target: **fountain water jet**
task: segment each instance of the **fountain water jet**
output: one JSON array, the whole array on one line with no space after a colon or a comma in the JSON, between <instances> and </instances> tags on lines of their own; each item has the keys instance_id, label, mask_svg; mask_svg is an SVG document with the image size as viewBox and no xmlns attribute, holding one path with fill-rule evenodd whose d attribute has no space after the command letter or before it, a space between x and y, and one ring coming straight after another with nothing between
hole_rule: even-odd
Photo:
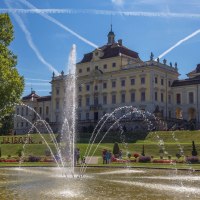
<instances>
[{"instance_id":1,"label":"fountain water jet","mask_svg":"<svg viewBox=\"0 0 200 200\"><path fill-rule=\"evenodd\" d=\"M68 67L69 73L65 78L65 93L64 102L65 106L63 112L63 120L64 122L61 131L60 140L60 144L63 148L63 157L64 155L66 161L65 166L66 167L70 167L70 172L74 177L75 157L75 142L76 136L75 138L76 126L76 45L73 45L70 53L69 58Z\"/></svg>"}]
</instances>

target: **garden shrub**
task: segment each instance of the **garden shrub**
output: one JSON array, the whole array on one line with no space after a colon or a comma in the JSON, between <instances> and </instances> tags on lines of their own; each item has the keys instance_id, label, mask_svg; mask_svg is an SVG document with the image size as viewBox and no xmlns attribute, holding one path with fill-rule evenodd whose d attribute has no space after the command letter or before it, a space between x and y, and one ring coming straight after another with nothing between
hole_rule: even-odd
<instances>
[{"instance_id":1,"label":"garden shrub","mask_svg":"<svg viewBox=\"0 0 200 200\"><path fill-rule=\"evenodd\" d=\"M151 157L149 156L140 156L139 158L139 162L150 162L151 161Z\"/></svg>"},{"instance_id":2,"label":"garden shrub","mask_svg":"<svg viewBox=\"0 0 200 200\"><path fill-rule=\"evenodd\" d=\"M134 153L133 156L134 157L137 159L140 155L138 154L140 153Z\"/></svg>"},{"instance_id":3,"label":"garden shrub","mask_svg":"<svg viewBox=\"0 0 200 200\"><path fill-rule=\"evenodd\" d=\"M31 154L28 158L28 162L36 162L40 161L40 157L35 156L31 156Z\"/></svg>"},{"instance_id":4,"label":"garden shrub","mask_svg":"<svg viewBox=\"0 0 200 200\"><path fill-rule=\"evenodd\" d=\"M199 162L199 158L196 156L190 156L192 157L187 157L186 160L186 162L191 163L198 163Z\"/></svg>"}]
</instances>

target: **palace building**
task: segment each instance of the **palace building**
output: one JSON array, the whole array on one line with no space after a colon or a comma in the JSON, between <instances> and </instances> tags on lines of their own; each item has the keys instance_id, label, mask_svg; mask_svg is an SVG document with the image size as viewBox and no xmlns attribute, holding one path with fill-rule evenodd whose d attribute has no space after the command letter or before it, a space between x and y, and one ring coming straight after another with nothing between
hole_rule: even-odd
<instances>
[{"instance_id":1,"label":"palace building","mask_svg":"<svg viewBox=\"0 0 200 200\"><path fill-rule=\"evenodd\" d=\"M115 41L115 36L111 26L111 30L108 34L107 43L91 52L84 55L81 61L77 63L76 67L77 81L77 107L78 129L81 131L87 130L88 127L94 127L100 118L106 113L110 113L116 108L123 106L134 106L141 110L150 112L167 121L175 122L180 121L194 121L196 128L200 121L199 117L200 103L200 64L197 65L196 69L188 74L188 78L184 80L178 80L179 75L177 65L167 64L165 58L162 64L158 58L155 62L152 52L148 61L141 61L138 53L124 46L122 40ZM65 81L70 77L62 72L60 76L53 75L51 83L52 87L51 96L40 97L33 91L27 96L22 98L22 102L35 110L43 119L47 121L55 132L59 131L60 126L62 123L62 111L65 104L64 100L65 92ZM18 133L26 133L30 128L30 124L22 118L18 117L14 121L14 130ZM34 122L39 117L23 106L16 106L16 113L28 118L30 122ZM132 124L131 130L134 130L136 125Z\"/></svg>"}]
</instances>

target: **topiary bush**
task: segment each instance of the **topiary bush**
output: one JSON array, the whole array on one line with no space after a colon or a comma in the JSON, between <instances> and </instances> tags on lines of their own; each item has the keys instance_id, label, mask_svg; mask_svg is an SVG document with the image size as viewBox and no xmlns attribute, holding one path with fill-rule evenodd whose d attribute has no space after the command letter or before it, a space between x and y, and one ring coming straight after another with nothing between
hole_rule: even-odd
<instances>
[{"instance_id":1,"label":"topiary bush","mask_svg":"<svg viewBox=\"0 0 200 200\"><path fill-rule=\"evenodd\" d=\"M197 156L198 155L194 141L192 141L192 156Z\"/></svg>"},{"instance_id":2,"label":"topiary bush","mask_svg":"<svg viewBox=\"0 0 200 200\"><path fill-rule=\"evenodd\" d=\"M119 152L120 152L119 146L117 142L115 142L113 148L113 153L116 158L120 157L119 156Z\"/></svg>"}]
</instances>

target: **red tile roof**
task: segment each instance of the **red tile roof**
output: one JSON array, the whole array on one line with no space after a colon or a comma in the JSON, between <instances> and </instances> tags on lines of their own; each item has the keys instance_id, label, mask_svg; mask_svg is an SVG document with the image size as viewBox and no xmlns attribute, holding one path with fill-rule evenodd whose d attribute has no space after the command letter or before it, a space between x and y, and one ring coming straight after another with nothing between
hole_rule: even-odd
<instances>
[{"instance_id":1,"label":"red tile roof","mask_svg":"<svg viewBox=\"0 0 200 200\"><path fill-rule=\"evenodd\" d=\"M115 57L120 55L120 53L124 55L129 56L133 58L139 58L138 53L129 49L126 47L122 45L117 44L119 43L115 43L111 45L105 45L99 48L99 49L103 51L103 56L99 58L102 59L108 58L112 57ZM93 52L91 52L86 54L85 54L83 58L79 63L91 62L90 61L92 60L93 56Z\"/></svg>"}]
</instances>

